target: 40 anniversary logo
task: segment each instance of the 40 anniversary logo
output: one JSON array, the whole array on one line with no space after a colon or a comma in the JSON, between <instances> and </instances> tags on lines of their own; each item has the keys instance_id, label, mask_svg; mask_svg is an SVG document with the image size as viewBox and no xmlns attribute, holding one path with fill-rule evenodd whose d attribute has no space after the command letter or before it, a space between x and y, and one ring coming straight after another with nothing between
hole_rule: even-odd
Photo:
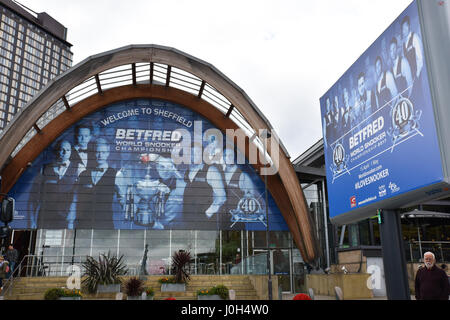
<instances>
[{"instance_id":1,"label":"40 anniversary logo","mask_svg":"<svg viewBox=\"0 0 450 320\"><path fill-rule=\"evenodd\" d=\"M345 149L341 143L337 143L333 150L333 163L331 167L331 171L333 172L333 178L332 183L340 176L347 173L350 175L347 165L349 158L348 154L347 156L345 150Z\"/></svg>"},{"instance_id":2,"label":"40 anniversary logo","mask_svg":"<svg viewBox=\"0 0 450 320\"><path fill-rule=\"evenodd\" d=\"M389 129L388 133L392 138L393 144L391 148L392 153L395 147L395 146L402 142L408 137L418 134L423 136L419 129L420 127L418 123L420 119L422 114L422 110L414 110L414 106L412 102L407 98L401 98L394 106L391 110L390 114L391 116L392 127Z\"/></svg>"}]
</instances>

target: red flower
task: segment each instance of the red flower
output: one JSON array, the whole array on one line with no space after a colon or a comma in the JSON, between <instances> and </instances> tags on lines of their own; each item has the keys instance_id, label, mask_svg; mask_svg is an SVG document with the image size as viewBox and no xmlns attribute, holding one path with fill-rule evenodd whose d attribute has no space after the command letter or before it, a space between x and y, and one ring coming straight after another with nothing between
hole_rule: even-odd
<instances>
[{"instance_id":1,"label":"red flower","mask_svg":"<svg viewBox=\"0 0 450 320\"><path fill-rule=\"evenodd\" d=\"M308 295L301 293L299 294L298 294L292 299L295 300L312 300Z\"/></svg>"},{"instance_id":2,"label":"red flower","mask_svg":"<svg viewBox=\"0 0 450 320\"><path fill-rule=\"evenodd\" d=\"M169 297L165 299L163 300L177 300L173 297Z\"/></svg>"}]
</instances>

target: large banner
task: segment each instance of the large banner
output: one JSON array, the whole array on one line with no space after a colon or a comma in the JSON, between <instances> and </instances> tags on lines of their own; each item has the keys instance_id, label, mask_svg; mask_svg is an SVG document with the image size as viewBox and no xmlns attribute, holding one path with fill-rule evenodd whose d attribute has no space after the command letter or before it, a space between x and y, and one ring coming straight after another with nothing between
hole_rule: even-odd
<instances>
[{"instance_id":1,"label":"large banner","mask_svg":"<svg viewBox=\"0 0 450 320\"><path fill-rule=\"evenodd\" d=\"M322 119L330 213L331 218L363 207L376 202L399 196L413 190L442 181L443 174L427 71L424 54L423 41L418 14L417 2L413 2L401 15L370 47L320 100Z\"/></svg>"},{"instance_id":2,"label":"large banner","mask_svg":"<svg viewBox=\"0 0 450 320\"><path fill-rule=\"evenodd\" d=\"M16 200L17 213L12 224L15 228L74 229L156 229L235 230L266 230L267 223L264 183L238 150L225 138L220 136L210 122L187 108L166 101L139 99L111 105L85 118L67 130L38 157L22 176L10 193ZM269 211L270 230L288 230L287 225L269 192ZM186 147L186 138L192 139ZM237 159L245 159L242 164Z\"/></svg>"}]
</instances>

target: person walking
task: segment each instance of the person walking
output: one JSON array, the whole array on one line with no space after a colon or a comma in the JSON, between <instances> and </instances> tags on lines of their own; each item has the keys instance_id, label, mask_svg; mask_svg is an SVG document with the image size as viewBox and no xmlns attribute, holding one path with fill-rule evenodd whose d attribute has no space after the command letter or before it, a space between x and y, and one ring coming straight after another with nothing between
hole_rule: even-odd
<instances>
[{"instance_id":1,"label":"person walking","mask_svg":"<svg viewBox=\"0 0 450 320\"><path fill-rule=\"evenodd\" d=\"M8 249L5 255L6 256L6 260L10 263L9 264L10 269L7 275L7 279L8 278L13 275L14 270L16 265L18 261L19 254L17 250L17 249L14 248L12 244L10 245L9 245Z\"/></svg>"},{"instance_id":2,"label":"person walking","mask_svg":"<svg viewBox=\"0 0 450 320\"><path fill-rule=\"evenodd\" d=\"M424 266L421 266L417 272L415 280L415 294L416 300L448 300L450 292L450 288L449 284L448 277L445 271L440 268L436 266L435 261L436 262L434 254L431 252L426 252L424 255Z\"/></svg>"},{"instance_id":3,"label":"person walking","mask_svg":"<svg viewBox=\"0 0 450 320\"><path fill-rule=\"evenodd\" d=\"M0 257L0 293L2 292L3 288L3 279L5 279L9 268L9 264L1 254Z\"/></svg>"}]
</instances>

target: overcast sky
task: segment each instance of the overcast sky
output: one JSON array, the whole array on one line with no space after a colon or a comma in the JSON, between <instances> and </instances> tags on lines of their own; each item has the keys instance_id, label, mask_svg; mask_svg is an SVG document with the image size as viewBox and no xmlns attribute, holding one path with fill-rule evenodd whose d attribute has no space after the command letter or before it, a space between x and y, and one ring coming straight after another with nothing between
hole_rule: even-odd
<instances>
[{"instance_id":1,"label":"overcast sky","mask_svg":"<svg viewBox=\"0 0 450 320\"><path fill-rule=\"evenodd\" d=\"M275 128L293 160L322 137L319 99L413 0L236 0L83 0L18 0L23 4L37 12L45 11L68 28L68 41L73 45L74 65L92 55L132 44L155 44L173 47L212 64L246 92Z\"/></svg>"}]
</instances>

